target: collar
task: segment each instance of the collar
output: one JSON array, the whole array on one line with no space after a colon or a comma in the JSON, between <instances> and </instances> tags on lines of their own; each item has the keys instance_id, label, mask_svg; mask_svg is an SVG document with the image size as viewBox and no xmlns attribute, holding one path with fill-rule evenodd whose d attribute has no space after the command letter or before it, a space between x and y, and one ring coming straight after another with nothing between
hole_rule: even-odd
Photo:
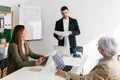
<instances>
[{"instance_id":1,"label":"collar","mask_svg":"<svg viewBox=\"0 0 120 80\"><path fill-rule=\"evenodd\" d=\"M112 56L114 57L104 57L99 59L99 63L104 61L111 60L116 60L116 55Z\"/></svg>"}]
</instances>

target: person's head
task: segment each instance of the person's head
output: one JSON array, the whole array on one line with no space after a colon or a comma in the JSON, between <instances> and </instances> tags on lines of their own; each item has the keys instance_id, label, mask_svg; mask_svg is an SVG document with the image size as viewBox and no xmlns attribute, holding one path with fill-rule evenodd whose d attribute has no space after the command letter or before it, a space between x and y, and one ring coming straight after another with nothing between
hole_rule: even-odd
<instances>
[{"instance_id":1,"label":"person's head","mask_svg":"<svg viewBox=\"0 0 120 80\"><path fill-rule=\"evenodd\" d=\"M117 55L117 44L113 38L107 37L101 37L98 42L98 50L101 55L105 57L111 57L115 55L116 53Z\"/></svg>"},{"instance_id":2,"label":"person's head","mask_svg":"<svg viewBox=\"0 0 120 80\"><path fill-rule=\"evenodd\" d=\"M26 38L26 30L24 26L25 25L16 25L13 32L12 40L10 40L17 43L23 41L21 40Z\"/></svg>"},{"instance_id":3,"label":"person's head","mask_svg":"<svg viewBox=\"0 0 120 80\"><path fill-rule=\"evenodd\" d=\"M69 12L68 8L65 6L64 5L61 9L61 13L64 19L67 19L69 16L68 12L69 14Z\"/></svg>"}]
</instances>

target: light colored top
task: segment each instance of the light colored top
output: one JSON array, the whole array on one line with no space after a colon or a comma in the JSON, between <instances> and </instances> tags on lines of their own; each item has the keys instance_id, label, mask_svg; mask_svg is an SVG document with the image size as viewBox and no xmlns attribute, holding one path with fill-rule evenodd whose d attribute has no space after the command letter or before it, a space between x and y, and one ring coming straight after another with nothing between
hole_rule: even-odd
<instances>
[{"instance_id":1,"label":"light colored top","mask_svg":"<svg viewBox=\"0 0 120 80\"><path fill-rule=\"evenodd\" d=\"M66 34L69 30L69 18L65 19L63 19L64 32L66 32ZM70 47L69 41L69 37L67 36L65 36L64 41L64 46Z\"/></svg>"},{"instance_id":2,"label":"light colored top","mask_svg":"<svg viewBox=\"0 0 120 80\"><path fill-rule=\"evenodd\" d=\"M25 45L23 44L25 44L23 39L22 44L22 49L24 56L25 54Z\"/></svg>"},{"instance_id":3,"label":"light colored top","mask_svg":"<svg viewBox=\"0 0 120 80\"><path fill-rule=\"evenodd\" d=\"M76 80L120 80L120 64L116 59L115 57L111 58L105 58L105 60L101 62L97 65L86 75L80 76L76 74L68 72L67 75L66 79L69 80L69 79Z\"/></svg>"}]
</instances>

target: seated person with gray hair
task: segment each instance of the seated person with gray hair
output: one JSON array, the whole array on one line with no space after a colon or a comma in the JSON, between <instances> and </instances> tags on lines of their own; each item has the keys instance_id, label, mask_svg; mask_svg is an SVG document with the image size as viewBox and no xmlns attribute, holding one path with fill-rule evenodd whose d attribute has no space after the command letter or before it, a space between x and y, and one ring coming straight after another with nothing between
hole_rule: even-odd
<instances>
[{"instance_id":1,"label":"seated person with gray hair","mask_svg":"<svg viewBox=\"0 0 120 80\"><path fill-rule=\"evenodd\" d=\"M117 45L113 38L107 37L103 37L99 39L98 44L98 49L99 53L103 56L103 58L100 62L100 63L95 66L88 74L81 76L74 73L68 72L63 71L59 70L56 72L56 75L63 77L64 77L68 80L72 79L73 80L120 80L120 64L116 59L115 55L117 54Z\"/></svg>"}]
</instances>

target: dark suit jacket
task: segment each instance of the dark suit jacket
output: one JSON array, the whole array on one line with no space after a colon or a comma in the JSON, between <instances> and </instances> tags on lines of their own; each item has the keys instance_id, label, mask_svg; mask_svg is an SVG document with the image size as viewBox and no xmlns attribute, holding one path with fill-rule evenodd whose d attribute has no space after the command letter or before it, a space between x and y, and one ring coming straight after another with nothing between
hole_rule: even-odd
<instances>
[{"instance_id":1,"label":"dark suit jacket","mask_svg":"<svg viewBox=\"0 0 120 80\"><path fill-rule=\"evenodd\" d=\"M69 17L69 31L72 31L72 35L69 36L70 49L71 48L75 48L76 46L76 40L75 36L80 34L79 26L78 25L77 20ZM63 20L63 18L61 19L57 21L56 20L55 31L64 31ZM64 38L63 40L59 40L58 37L58 35L54 33L54 37L58 40L58 45L60 46L64 46Z\"/></svg>"}]
</instances>

